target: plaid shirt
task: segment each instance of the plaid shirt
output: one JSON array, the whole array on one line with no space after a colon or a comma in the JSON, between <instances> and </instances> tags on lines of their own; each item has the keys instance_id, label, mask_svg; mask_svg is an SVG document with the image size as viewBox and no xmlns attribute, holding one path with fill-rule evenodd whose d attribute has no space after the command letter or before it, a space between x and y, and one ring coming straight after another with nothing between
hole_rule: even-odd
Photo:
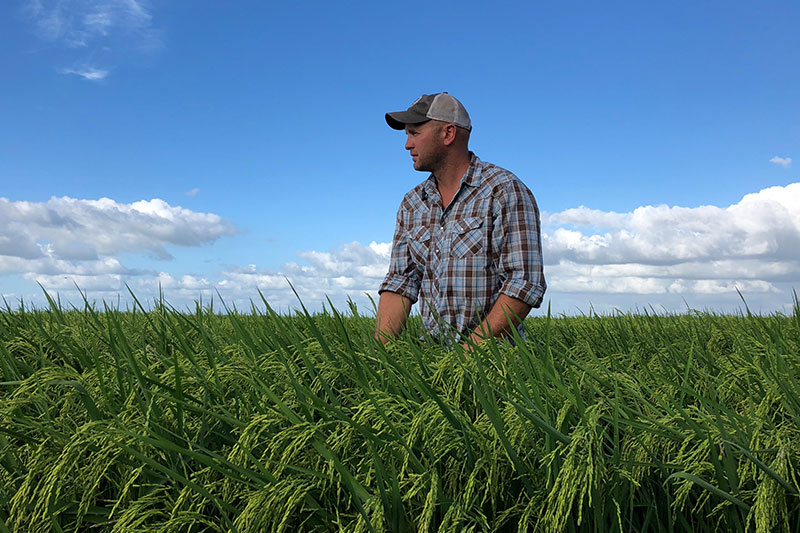
<instances>
[{"instance_id":1,"label":"plaid shirt","mask_svg":"<svg viewBox=\"0 0 800 533\"><path fill-rule=\"evenodd\" d=\"M501 293L522 301L533 307L539 307L546 288L542 260L539 212L534 197L528 188L511 172L481 160L471 153L470 167L462 178L460 188L449 205L445 209L433 174L405 195L398 211L389 271L379 290L397 293L416 302L419 296L423 322L429 333L438 338L451 327L458 333L469 334L486 316Z\"/></svg>"}]
</instances>

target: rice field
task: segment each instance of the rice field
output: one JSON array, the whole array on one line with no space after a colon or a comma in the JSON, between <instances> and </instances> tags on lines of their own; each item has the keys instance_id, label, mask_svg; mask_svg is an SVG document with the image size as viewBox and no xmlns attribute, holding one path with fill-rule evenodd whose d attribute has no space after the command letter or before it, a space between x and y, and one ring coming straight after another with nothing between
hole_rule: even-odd
<instances>
[{"instance_id":1,"label":"rice field","mask_svg":"<svg viewBox=\"0 0 800 533\"><path fill-rule=\"evenodd\" d=\"M668 315L649 313L536 318L525 321L526 340L491 342L470 353L420 342L420 323L414 317L404 335L384 346L373 339L374 313L356 309L280 314L261 304L247 310L202 308L178 311L161 301L123 311L111 307L64 309L52 300L50 308L0 310L0 532L155 531L177 532L346 531L523 531L797 531L800 523L800 304L791 316L721 315L703 312Z\"/></svg>"}]
</instances>

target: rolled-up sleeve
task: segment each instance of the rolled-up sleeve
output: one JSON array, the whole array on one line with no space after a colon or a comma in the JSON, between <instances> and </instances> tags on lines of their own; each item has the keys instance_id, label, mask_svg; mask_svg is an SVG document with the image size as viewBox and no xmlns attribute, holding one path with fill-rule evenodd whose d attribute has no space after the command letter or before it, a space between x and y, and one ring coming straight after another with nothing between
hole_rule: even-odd
<instances>
[{"instance_id":1,"label":"rolled-up sleeve","mask_svg":"<svg viewBox=\"0 0 800 533\"><path fill-rule=\"evenodd\" d=\"M398 211L395 231L393 239L392 249L389 270L379 289L379 294L385 291L396 293L408 298L416 304L420 290L422 274L420 267L414 263L409 248L408 237L403 218L403 206Z\"/></svg>"},{"instance_id":2,"label":"rolled-up sleeve","mask_svg":"<svg viewBox=\"0 0 800 533\"><path fill-rule=\"evenodd\" d=\"M496 199L493 233L494 247L498 254L498 269L501 285L500 292L536 308L540 306L546 289L543 266L539 211L534 197L530 190L517 180L511 180L505 183L501 193Z\"/></svg>"}]
</instances>

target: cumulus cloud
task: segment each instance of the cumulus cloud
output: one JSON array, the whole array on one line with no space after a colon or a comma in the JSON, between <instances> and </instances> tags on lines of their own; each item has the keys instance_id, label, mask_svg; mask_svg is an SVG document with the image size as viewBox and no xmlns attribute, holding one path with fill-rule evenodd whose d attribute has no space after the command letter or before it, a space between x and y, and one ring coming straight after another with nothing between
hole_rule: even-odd
<instances>
[{"instance_id":1,"label":"cumulus cloud","mask_svg":"<svg viewBox=\"0 0 800 533\"><path fill-rule=\"evenodd\" d=\"M185 193L186 195L191 197L195 196L199 193L199 189L197 188L193 188Z\"/></svg>"},{"instance_id":2,"label":"cumulus cloud","mask_svg":"<svg viewBox=\"0 0 800 533\"><path fill-rule=\"evenodd\" d=\"M302 251L297 254L304 262L288 262L278 270L260 269L255 265L231 268L224 273L224 279L217 284L220 291L232 295L253 297L260 289L270 301L283 306L291 306L296 300L289 283L303 300L315 304L325 301L329 296L333 302L343 303L349 296L362 301L366 293L377 296L377 289L388 270L391 247L391 243L372 243L365 245L358 242L350 242L327 252L311 251Z\"/></svg>"},{"instance_id":3,"label":"cumulus cloud","mask_svg":"<svg viewBox=\"0 0 800 533\"><path fill-rule=\"evenodd\" d=\"M374 294L388 267L391 243L348 243L324 252L311 250L297 252L298 261L285 263L275 270L254 265L226 267L212 276L186 272L178 273L148 268L132 268L123 264L118 256L136 254L166 259L172 257L168 249L199 246L239 232L233 224L214 214L196 212L169 204L159 199L122 204L107 198L87 200L64 197L42 202L15 202L0 197L0 275L17 275L24 280L64 295L65 301L80 302L79 289L95 300L116 301L120 296L126 298L128 287L145 300L163 291L171 303L188 304L197 300L209 301L221 297L227 302L241 304L257 298L259 289L276 308L297 307L298 301L292 290L291 283L304 302L317 309L329 297L341 306L351 294L363 302L365 292Z\"/></svg>"},{"instance_id":4,"label":"cumulus cloud","mask_svg":"<svg viewBox=\"0 0 800 533\"><path fill-rule=\"evenodd\" d=\"M13 202L0 197L0 251L5 255L29 258L45 256L61 259L84 260L113 255L123 251L140 253L149 252L163 259L171 258L165 247L170 245L195 246L214 241L220 237L233 234L237 231L233 224L215 214L195 212L178 206L172 206L159 199L123 204L107 198L90 200L62 197L43 202Z\"/></svg>"},{"instance_id":5,"label":"cumulus cloud","mask_svg":"<svg viewBox=\"0 0 800 533\"><path fill-rule=\"evenodd\" d=\"M800 285L800 182L783 187L772 187L744 196L740 202L726 207L707 206L693 207L644 206L627 213L605 212L581 207L543 216L546 273L551 293L666 295L735 295L739 292L753 294L786 294L792 285Z\"/></svg>"},{"instance_id":6,"label":"cumulus cloud","mask_svg":"<svg viewBox=\"0 0 800 533\"><path fill-rule=\"evenodd\" d=\"M196 212L155 199L125 204L106 198L91 200L62 197L43 202L12 201L0 197L0 274L20 274L25 280L39 282L48 287L58 288L80 286L90 288L118 289L133 277L156 275L155 270L127 268L115 256L125 252L155 256L163 260L171 258L169 247L194 247L213 242L219 238L237 233L235 225L214 214Z\"/></svg>"},{"instance_id":7,"label":"cumulus cloud","mask_svg":"<svg viewBox=\"0 0 800 533\"><path fill-rule=\"evenodd\" d=\"M677 264L695 260L762 258L792 258L800 247L800 182L784 187L774 187L746 196L737 204L727 207L703 206L694 208L659 206L643 206L629 213L603 213L581 207L546 216L543 223L550 229L547 239L550 258L592 264L638 263L654 265ZM603 233L581 231L575 226L611 228Z\"/></svg>"},{"instance_id":8,"label":"cumulus cloud","mask_svg":"<svg viewBox=\"0 0 800 533\"><path fill-rule=\"evenodd\" d=\"M281 311L298 308L301 302L312 310L318 310L330 300L339 310L351 299L364 309L370 309L369 298L377 299L377 289L388 269L391 246L390 242L365 244L350 242L324 252L314 251L297 252L298 262L288 262L275 269L261 268L254 264L242 266L230 265L213 277L197 274L177 274L161 271L132 271L115 262L106 261L103 265L92 261L79 270L65 263L59 265L64 271L53 270L48 273L30 272L23 275L26 280L39 283L49 291L57 292L66 301L80 301L78 286L93 301L115 302L121 297L127 300L127 292L129 288L146 303L163 292L169 303L177 307L192 307L195 302L224 301L226 305L248 309L252 302L261 307L260 292L273 309Z\"/></svg>"},{"instance_id":9,"label":"cumulus cloud","mask_svg":"<svg viewBox=\"0 0 800 533\"><path fill-rule=\"evenodd\" d=\"M790 157L782 157L776 156L772 158L771 157L770 162L777 165L782 166L785 168L789 168L791 166L792 160Z\"/></svg>"},{"instance_id":10,"label":"cumulus cloud","mask_svg":"<svg viewBox=\"0 0 800 533\"><path fill-rule=\"evenodd\" d=\"M620 213L580 207L542 216L547 295L556 310L585 309L587 304L600 311L657 306L679 311L690 301L695 308L738 310L740 292L752 306L768 311L791 312L791 290L800 284L800 183L760 190L727 207L642 206L630 212ZM70 292L76 283L98 299L114 300L128 286L147 299L163 291L171 303L191 306L197 299L207 302L220 296L227 302L246 307L262 293L273 307L282 311L299 304L289 282L307 306L318 310L328 296L339 309L349 297L368 308L368 295L374 298L389 265L391 242L346 243L326 251L304 250L296 252L297 259L278 266L229 265L214 273L202 273L128 268L117 259L122 251L168 256L167 248L200 245L237 231L217 215L197 213L157 200L120 204L108 199L89 201L57 197L45 203L0 201L0 274L25 272L24 280L41 282L47 288Z\"/></svg>"},{"instance_id":11,"label":"cumulus cloud","mask_svg":"<svg viewBox=\"0 0 800 533\"><path fill-rule=\"evenodd\" d=\"M151 54L162 46L159 32L153 27L152 18L146 2L142 0L28 0L24 5L24 10L34 25L36 32L43 40L60 45L71 52L74 65L57 70L61 73L77 75L89 81L100 81L110 74L109 68L97 66L101 64L118 63L128 54Z\"/></svg>"}]
</instances>

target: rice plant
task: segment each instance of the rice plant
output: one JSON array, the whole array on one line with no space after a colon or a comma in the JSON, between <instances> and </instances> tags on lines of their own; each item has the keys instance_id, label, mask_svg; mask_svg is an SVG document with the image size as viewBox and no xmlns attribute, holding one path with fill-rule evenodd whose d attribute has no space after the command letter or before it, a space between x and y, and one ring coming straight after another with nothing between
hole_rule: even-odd
<instances>
[{"instance_id":1,"label":"rice plant","mask_svg":"<svg viewBox=\"0 0 800 533\"><path fill-rule=\"evenodd\" d=\"M800 522L800 305L791 316L722 315L706 312L664 315L649 313L530 318L525 322L526 338L490 342L470 352L420 341L421 324L415 317L401 337L385 345L373 339L374 319L351 304L345 314L329 305L323 313L277 314L264 300L248 310L203 308L180 312L158 299L150 310L139 304L125 312L108 305L66 309L52 299L48 309L7 308L0 313L0 531L221 532L292 531L794 531Z\"/></svg>"}]
</instances>

